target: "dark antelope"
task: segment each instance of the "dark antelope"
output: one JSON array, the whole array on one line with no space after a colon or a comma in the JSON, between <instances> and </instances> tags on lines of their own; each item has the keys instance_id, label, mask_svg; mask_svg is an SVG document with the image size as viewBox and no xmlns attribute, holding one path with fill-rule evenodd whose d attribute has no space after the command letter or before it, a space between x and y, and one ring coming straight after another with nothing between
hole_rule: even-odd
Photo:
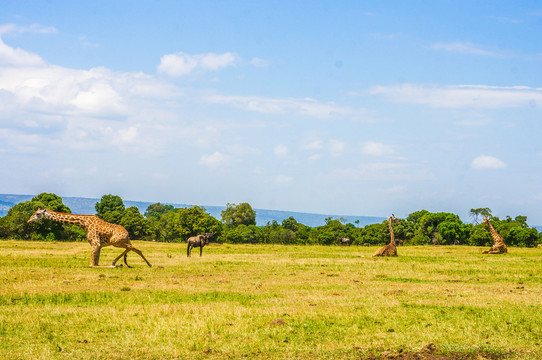
<instances>
[{"instance_id":1,"label":"dark antelope","mask_svg":"<svg viewBox=\"0 0 542 360\"><path fill-rule=\"evenodd\" d=\"M208 244L209 244L210 239L213 237L213 233L204 233L206 234L190 237L187 241L187 256L190 257L192 248L197 247L201 248L200 249L200 256L202 256L202 251L204 246Z\"/></svg>"}]
</instances>

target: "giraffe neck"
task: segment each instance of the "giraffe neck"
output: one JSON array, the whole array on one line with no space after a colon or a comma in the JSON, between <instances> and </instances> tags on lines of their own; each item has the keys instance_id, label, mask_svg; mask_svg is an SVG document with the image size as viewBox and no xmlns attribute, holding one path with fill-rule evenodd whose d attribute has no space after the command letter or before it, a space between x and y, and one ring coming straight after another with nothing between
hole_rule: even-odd
<instances>
[{"instance_id":1,"label":"giraffe neck","mask_svg":"<svg viewBox=\"0 0 542 360\"><path fill-rule=\"evenodd\" d=\"M488 220L486 220L486 224L488 225L489 230L494 242L494 244L504 244L504 242L502 238L494 228L490 221Z\"/></svg>"},{"instance_id":2,"label":"giraffe neck","mask_svg":"<svg viewBox=\"0 0 542 360\"><path fill-rule=\"evenodd\" d=\"M88 222L86 218L89 216L73 214L56 212L48 210L46 213L46 218L57 222L76 225L81 227L86 228L87 222Z\"/></svg>"},{"instance_id":3,"label":"giraffe neck","mask_svg":"<svg viewBox=\"0 0 542 360\"><path fill-rule=\"evenodd\" d=\"M390 233L390 244L396 245L395 244L394 234L392 226L391 218L392 217L388 218L388 222Z\"/></svg>"}]
</instances>

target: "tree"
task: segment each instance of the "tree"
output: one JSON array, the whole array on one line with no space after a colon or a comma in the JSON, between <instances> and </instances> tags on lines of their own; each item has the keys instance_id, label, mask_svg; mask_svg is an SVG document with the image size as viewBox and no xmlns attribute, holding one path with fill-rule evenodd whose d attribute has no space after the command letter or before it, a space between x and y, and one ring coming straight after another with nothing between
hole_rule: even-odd
<instances>
[{"instance_id":1,"label":"tree","mask_svg":"<svg viewBox=\"0 0 542 360\"><path fill-rule=\"evenodd\" d=\"M508 233L505 239L505 242L512 246L533 247L536 243L538 239L538 232L535 228L531 228L513 227Z\"/></svg>"},{"instance_id":2,"label":"tree","mask_svg":"<svg viewBox=\"0 0 542 360\"><path fill-rule=\"evenodd\" d=\"M78 240L85 237L84 231L72 225L64 224L45 219L39 222L28 223L27 221L34 212L39 208L60 212L71 213L70 209L62 203L62 198L55 194L49 193L41 193L28 201L17 204L11 208L6 216L0 219L0 237L7 238L46 240Z\"/></svg>"},{"instance_id":3,"label":"tree","mask_svg":"<svg viewBox=\"0 0 542 360\"><path fill-rule=\"evenodd\" d=\"M350 237L349 228L345 225L338 219L326 218L326 225L314 228L310 231L308 242L312 244L316 244L327 245L337 244L338 240L343 237Z\"/></svg>"},{"instance_id":4,"label":"tree","mask_svg":"<svg viewBox=\"0 0 542 360\"><path fill-rule=\"evenodd\" d=\"M42 193L32 198L31 201L38 204L42 208L46 208L46 209L58 212L71 213L71 210L67 206L63 204L61 197L55 194L51 193Z\"/></svg>"},{"instance_id":5,"label":"tree","mask_svg":"<svg viewBox=\"0 0 542 360\"><path fill-rule=\"evenodd\" d=\"M283 219L282 223L282 227L285 229L290 230L295 233L295 243L300 244L306 243L309 237L311 229L309 226L299 223L294 217L290 216L289 218Z\"/></svg>"},{"instance_id":6,"label":"tree","mask_svg":"<svg viewBox=\"0 0 542 360\"><path fill-rule=\"evenodd\" d=\"M276 229L269 234L269 242L273 244L296 244L296 234L291 230L283 228L284 227L279 227L279 229Z\"/></svg>"},{"instance_id":7,"label":"tree","mask_svg":"<svg viewBox=\"0 0 542 360\"><path fill-rule=\"evenodd\" d=\"M145 217L154 221L158 221L162 215L168 212L173 211L175 210L173 205L167 205L159 203L155 203L148 206L144 214Z\"/></svg>"},{"instance_id":8,"label":"tree","mask_svg":"<svg viewBox=\"0 0 542 360\"><path fill-rule=\"evenodd\" d=\"M118 224L121 222L125 208L122 198L116 195L103 195L100 201L96 203L95 208L97 216L103 220L111 223Z\"/></svg>"},{"instance_id":9,"label":"tree","mask_svg":"<svg viewBox=\"0 0 542 360\"><path fill-rule=\"evenodd\" d=\"M46 209L58 212L71 213L71 210L63 204L61 196L51 193L40 193L40 194L32 198L33 208L37 209L38 208ZM64 230L71 226L66 225L46 219L45 219L40 223L36 224L35 233L40 235L41 237L45 238L49 235L49 239L55 239L59 240L66 236Z\"/></svg>"},{"instance_id":10,"label":"tree","mask_svg":"<svg viewBox=\"0 0 542 360\"><path fill-rule=\"evenodd\" d=\"M34 212L38 209L39 205L31 201L27 201L17 204L11 208L10 208L6 216L2 218L2 223L1 221L2 228L0 235L4 238L11 238L29 240L39 232L39 223L34 222L32 223L27 223L27 221Z\"/></svg>"},{"instance_id":11,"label":"tree","mask_svg":"<svg viewBox=\"0 0 542 360\"><path fill-rule=\"evenodd\" d=\"M297 220L292 216L288 217L290 218L283 219L282 224L283 227L292 231L295 232L299 229L301 224L297 222Z\"/></svg>"},{"instance_id":12,"label":"tree","mask_svg":"<svg viewBox=\"0 0 542 360\"><path fill-rule=\"evenodd\" d=\"M444 212L434 213L424 210L408 215L404 228L404 232L405 240L410 240L414 245L433 244L465 244L470 235L470 226L463 224L458 215ZM401 229L402 224L397 227Z\"/></svg>"},{"instance_id":13,"label":"tree","mask_svg":"<svg viewBox=\"0 0 542 360\"><path fill-rule=\"evenodd\" d=\"M263 239L262 228L258 227L254 225L249 225L241 224L234 227L225 227L223 235L223 241L227 243L251 243L253 244L265 242L261 240Z\"/></svg>"},{"instance_id":14,"label":"tree","mask_svg":"<svg viewBox=\"0 0 542 360\"><path fill-rule=\"evenodd\" d=\"M204 207L194 206L189 208L177 209L174 211L164 213L161 217L159 221L155 223L154 227L155 233L160 240L167 241L175 241L177 242L186 241L189 237L205 233L214 233L217 239L222 233L222 226L219 220L216 219L206 212Z\"/></svg>"},{"instance_id":15,"label":"tree","mask_svg":"<svg viewBox=\"0 0 542 360\"><path fill-rule=\"evenodd\" d=\"M491 212L493 211L489 208L487 207L485 208L478 208L474 209L474 208L470 210L470 216L473 221L474 224L477 225L481 223L484 217L491 217Z\"/></svg>"},{"instance_id":16,"label":"tree","mask_svg":"<svg viewBox=\"0 0 542 360\"><path fill-rule=\"evenodd\" d=\"M256 225L256 213L248 203L242 203L238 205L228 203L226 209L221 212L222 222L227 226L250 225Z\"/></svg>"},{"instance_id":17,"label":"tree","mask_svg":"<svg viewBox=\"0 0 542 360\"><path fill-rule=\"evenodd\" d=\"M473 228L468 239L468 244L474 246L490 246L493 242L491 235L485 224L481 224L473 227Z\"/></svg>"},{"instance_id":18,"label":"tree","mask_svg":"<svg viewBox=\"0 0 542 360\"><path fill-rule=\"evenodd\" d=\"M121 219L120 224L129 232L130 238L135 239L141 239L151 234L151 225L150 220L143 217L140 213L138 208L134 206L126 208Z\"/></svg>"},{"instance_id":19,"label":"tree","mask_svg":"<svg viewBox=\"0 0 542 360\"><path fill-rule=\"evenodd\" d=\"M446 221L441 223L437 226L437 230L441 237L443 245L454 245L463 243L467 240L470 233L470 229L468 225L455 221Z\"/></svg>"},{"instance_id":20,"label":"tree","mask_svg":"<svg viewBox=\"0 0 542 360\"><path fill-rule=\"evenodd\" d=\"M390 242L390 236L388 224L387 220L380 223L366 225L365 227L356 229L357 237L353 240L353 244L360 245L367 244L371 245L386 244Z\"/></svg>"}]
</instances>

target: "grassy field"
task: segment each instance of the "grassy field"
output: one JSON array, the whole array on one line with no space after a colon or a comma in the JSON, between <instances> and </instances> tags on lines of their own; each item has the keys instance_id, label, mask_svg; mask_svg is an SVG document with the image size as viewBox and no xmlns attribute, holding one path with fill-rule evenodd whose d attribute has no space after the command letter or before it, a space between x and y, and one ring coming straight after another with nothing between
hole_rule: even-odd
<instances>
[{"instance_id":1,"label":"grassy field","mask_svg":"<svg viewBox=\"0 0 542 360\"><path fill-rule=\"evenodd\" d=\"M129 262L135 268L87 269L91 247L86 243L57 243L0 241L0 359L362 359L417 351L427 343L435 343L439 354L462 353L478 358L542 359L542 249L510 248L508 255L481 255L481 247L400 247L398 258L371 258L374 247L239 245L213 245L206 247L200 259L198 249L187 259L185 244L134 242L155 267L149 269L136 254L130 254ZM108 264L120 253L120 249L104 248L100 264Z\"/></svg>"}]
</instances>

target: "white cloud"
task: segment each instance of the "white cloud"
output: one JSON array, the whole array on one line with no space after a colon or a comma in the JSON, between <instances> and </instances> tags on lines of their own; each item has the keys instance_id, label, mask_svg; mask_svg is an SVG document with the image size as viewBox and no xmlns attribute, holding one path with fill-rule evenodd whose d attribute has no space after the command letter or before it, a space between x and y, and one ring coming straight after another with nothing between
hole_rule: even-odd
<instances>
[{"instance_id":1,"label":"white cloud","mask_svg":"<svg viewBox=\"0 0 542 360\"><path fill-rule=\"evenodd\" d=\"M493 119L484 115L485 114L473 114L465 117L455 122L455 125L467 127L479 127L488 125L492 123Z\"/></svg>"},{"instance_id":2,"label":"white cloud","mask_svg":"<svg viewBox=\"0 0 542 360\"><path fill-rule=\"evenodd\" d=\"M440 50L449 52L469 54L485 56L501 56L499 53L492 51L484 49L482 46L474 44L467 42L454 42L450 43L437 43L433 44L430 48L434 50Z\"/></svg>"},{"instance_id":3,"label":"white cloud","mask_svg":"<svg viewBox=\"0 0 542 360\"><path fill-rule=\"evenodd\" d=\"M355 180L384 179L388 179L393 178L394 180L420 178L420 174L423 172L409 164L402 162L373 162L369 163L364 163L360 164L356 167L350 168L338 168L333 171L332 176L338 178L347 178Z\"/></svg>"},{"instance_id":4,"label":"white cloud","mask_svg":"<svg viewBox=\"0 0 542 360\"><path fill-rule=\"evenodd\" d=\"M343 152L345 148L345 143L337 140L335 140L333 139L329 141L329 149L330 153L334 156L340 156Z\"/></svg>"},{"instance_id":5,"label":"white cloud","mask_svg":"<svg viewBox=\"0 0 542 360\"><path fill-rule=\"evenodd\" d=\"M222 68L235 65L237 61L238 57L237 55L232 53L217 54L211 53L206 54L196 57L199 61L201 67L206 70L216 71Z\"/></svg>"},{"instance_id":6,"label":"white cloud","mask_svg":"<svg viewBox=\"0 0 542 360\"><path fill-rule=\"evenodd\" d=\"M10 33L30 33L45 34L49 34L56 33L57 29L54 27L48 26L50 27L45 27L35 23L27 26L22 26L11 23L7 24L0 25L0 35Z\"/></svg>"},{"instance_id":7,"label":"white cloud","mask_svg":"<svg viewBox=\"0 0 542 360\"><path fill-rule=\"evenodd\" d=\"M276 182L280 184L288 184L292 182L293 181L293 177L285 175L279 175L275 177Z\"/></svg>"},{"instance_id":8,"label":"white cloud","mask_svg":"<svg viewBox=\"0 0 542 360\"><path fill-rule=\"evenodd\" d=\"M321 155L319 154L314 154L308 157L308 159L309 162L314 162L320 159L321 157Z\"/></svg>"},{"instance_id":9,"label":"white cloud","mask_svg":"<svg viewBox=\"0 0 542 360\"><path fill-rule=\"evenodd\" d=\"M404 84L392 86L378 86L372 87L369 91L370 94L384 96L392 101L425 105L444 108L462 108L466 107L475 108L509 108L542 106L542 88L535 88L522 86L506 87L487 86L479 85L437 86L410 84Z\"/></svg>"},{"instance_id":10,"label":"white cloud","mask_svg":"<svg viewBox=\"0 0 542 360\"><path fill-rule=\"evenodd\" d=\"M366 155L375 156L380 156L393 155L395 152L392 145L390 145L378 142L366 142L362 144L362 153Z\"/></svg>"},{"instance_id":11,"label":"white cloud","mask_svg":"<svg viewBox=\"0 0 542 360\"><path fill-rule=\"evenodd\" d=\"M85 152L120 150L114 154L127 152L152 154L162 151L172 142L183 136L187 126L179 123L178 105L169 100L181 98L182 92L178 87L152 76L141 73L115 72L105 68L93 68L89 70L77 70L49 64L37 55L6 45L0 37L0 130L0 142L11 152L32 153L41 147L43 155L52 154L59 148ZM139 146L125 147L136 142Z\"/></svg>"},{"instance_id":12,"label":"white cloud","mask_svg":"<svg viewBox=\"0 0 542 360\"><path fill-rule=\"evenodd\" d=\"M376 39L377 39L393 40L401 35L398 34L387 34L376 32L375 33L371 33L370 36Z\"/></svg>"},{"instance_id":13,"label":"white cloud","mask_svg":"<svg viewBox=\"0 0 542 360\"><path fill-rule=\"evenodd\" d=\"M273 150L274 154L278 157L284 157L288 155L288 147L282 144L278 144L280 145L275 146Z\"/></svg>"},{"instance_id":14,"label":"white cloud","mask_svg":"<svg viewBox=\"0 0 542 360\"><path fill-rule=\"evenodd\" d=\"M88 89L79 91L71 103L84 112L90 114L102 114L121 113L124 111L122 103L122 99L118 92L113 89L111 85L105 82L98 82L90 85Z\"/></svg>"},{"instance_id":15,"label":"white cloud","mask_svg":"<svg viewBox=\"0 0 542 360\"><path fill-rule=\"evenodd\" d=\"M200 159L200 163L207 166L213 167L222 165L230 159L230 157L217 151L212 154L208 155L203 155Z\"/></svg>"},{"instance_id":16,"label":"white cloud","mask_svg":"<svg viewBox=\"0 0 542 360\"><path fill-rule=\"evenodd\" d=\"M301 147L302 150L319 150L323 148L323 143L321 140L317 139L306 142Z\"/></svg>"},{"instance_id":17,"label":"white cloud","mask_svg":"<svg viewBox=\"0 0 542 360\"><path fill-rule=\"evenodd\" d=\"M250 62L250 64L256 67L266 67L269 65L268 61L260 58L254 57Z\"/></svg>"},{"instance_id":18,"label":"white cloud","mask_svg":"<svg viewBox=\"0 0 542 360\"><path fill-rule=\"evenodd\" d=\"M187 75L197 70L210 71L215 71L230 66L235 66L238 61L238 56L233 53L216 54L212 53L192 55L180 52L176 54L169 54L162 57L157 71L173 77L178 77Z\"/></svg>"},{"instance_id":19,"label":"white cloud","mask_svg":"<svg viewBox=\"0 0 542 360\"><path fill-rule=\"evenodd\" d=\"M388 188L383 189L383 192L393 194L406 192L406 187L401 185L396 185Z\"/></svg>"},{"instance_id":20,"label":"white cloud","mask_svg":"<svg viewBox=\"0 0 542 360\"><path fill-rule=\"evenodd\" d=\"M129 113L137 113L142 97L146 102L155 99L167 99L180 96L180 91L173 86L141 73L116 73L104 68L95 68L88 70L75 70L47 64L39 56L22 51L18 51L6 45L0 40L0 71L0 91L4 90L2 97L9 95L18 109L58 115L68 115L114 117L123 116Z\"/></svg>"},{"instance_id":21,"label":"white cloud","mask_svg":"<svg viewBox=\"0 0 542 360\"><path fill-rule=\"evenodd\" d=\"M44 60L39 56L18 48L13 48L5 44L0 37L0 66L15 66L19 67L26 66L44 66L45 64Z\"/></svg>"},{"instance_id":22,"label":"white cloud","mask_svg":"<svg viewBox=\"0 0 542 360\"><path fill-rule=\"evenodd\" d=\"M138 128L133 126L128 127L128 128L119 130L119 137L121 141L126 143L133 142L137 139L138 133Z\"/></svg>"},{"instance_id":23,"label":"white cloud","mask_svg":"<svg viewBox=\"0 0 542 360\"><path fill-rule=\"evenodd\" d=\"M158 67L158 72L168 74L166 75L177 77L186 75L192 72L197 66L197 60L191 57L180 54L176 55L172 54L170 55L166 55L161 58L160 64Z\"/></svg>"},{"instance_id":24,"label":"white cloud","mask_svg":"<svg viewBox=\"0 0 542 360\"><path fill-rule=\"evenodd\" d=\"M237 96L215 95L205 96L205 100L211 103L224 104L243 109L258 112L270 114L295 114L318 118L329 118L339 116L354 115L355 111L353 109L331 103L322 103L310 98L301 99L289 98L268 98L252 96Z\"/></svg>"},{"instance_id":25,"label":"white cloud","mask_svg":"<svg viewBox=\"0 0 542 360\"><path fill-rule=\"evenodd\" d=\"M499 169L504 168L508 165L501 160L495 157L485 155L481 155L477 157L471 162L471 167L474 169Z\"/></svg>"}]
</instances>

